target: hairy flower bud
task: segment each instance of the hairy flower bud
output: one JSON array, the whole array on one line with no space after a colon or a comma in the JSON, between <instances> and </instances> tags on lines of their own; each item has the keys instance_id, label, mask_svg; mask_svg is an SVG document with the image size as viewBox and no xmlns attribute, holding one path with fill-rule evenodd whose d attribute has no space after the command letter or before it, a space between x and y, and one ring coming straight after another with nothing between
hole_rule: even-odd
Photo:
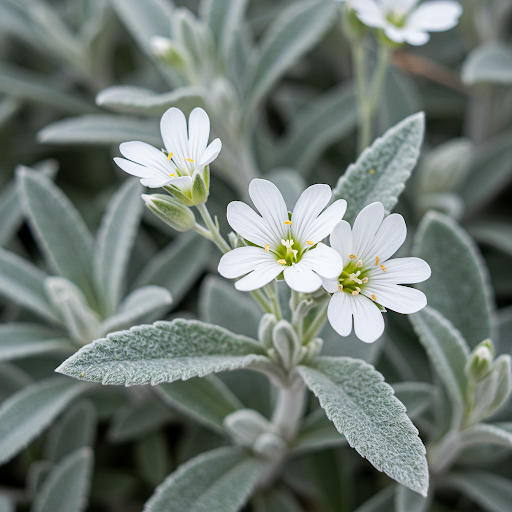
<instances>
[{"instance_id":1,"label":"hairy flower bud","mask_svg":"<svg viewBox=\"0 0 512 512\"><path fill-rule=\"evenodd\" d=\"M273 344L272 339L272 332L277 322L275 315L268 313L262 316L259 323L258 330L258 337L260 342L265 349L271 348Z\"/></svg>"},{"instance_id":2,"label":"hairy flower bud","mask_svg":"<svg viewBox=\"0 0 512 512\"><path fill-rule=\"evenodd\" d=\"M484 378L491 370L492 363L494 358L494 348L491 339L486 339L475 348L468 358L465 369L466 374L472 379L477 382Z\"/></svg>"},{"instance_id":3,"label":"hairy flower bud","mask_svg":"<svg viewBox=\"0 0 512 512\"><path fill-rule=\"evenodd\" d=\"M251 447L258 437L265 432L277 433L277 428L266 418L258 412L252 409L240 409L225 417L224 422L224 426L237 442L242 445L247 447Z\"/></svg>"},{"instance_id":4,"label":"hairy flower bud","mask_svg":"<svg viewBox=\"0 0 512 512\"><path fill-rule=\"evenodd\" d=\"M272 332L273 344L280 357L283 366L287 369L291 368L301 359L304 354L298 337L290 323L284 320L280 320L275 326Z\"/></svg>"},{"instance_id":5,"label":"hairy flower bud","mask_svg":"<svg viewBox=\"0 0 512 512\"><path fill-rule=\"evenodd\" d=\"M183 50L179 49L175 43L171 39L160 36L155 36L151 38L150 42L153 53L156 57L162 60L178 70L184 69L187 64Z\"/></svg>"},{"instance_id":6,"label":"hairy flower bud","mask_svg":"<svg viewBox=\"0 0 512 512\"><path fill-rule=\"evenodd\" d=\"M181 203L175 198L161 194L157 194L149 195L143 194L142 197L145 202L147 207L161 219L176 230L181 232L188 231L194 227L195 223L195 216L191 209Z\"/></svg>"}]
</instances>

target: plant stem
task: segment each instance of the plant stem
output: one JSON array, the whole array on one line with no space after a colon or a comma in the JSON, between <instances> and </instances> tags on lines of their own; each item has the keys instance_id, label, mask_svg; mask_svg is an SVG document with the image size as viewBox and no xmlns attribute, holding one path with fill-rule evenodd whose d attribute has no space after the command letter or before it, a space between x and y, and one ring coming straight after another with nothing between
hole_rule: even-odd
<instances>
[{"instance_id":1,"label":"plant stem","mask_svg":"<svg viewBox=\"0 0 512 512\"><path fill-rule=\"evenodd\" d=\"M256 289L251 292L252 296L261 307L265 313L274 313L273 307L272 306L267 299L261 289Z\"/></svg>"},{"instance_id":2,"label":"plant stem","mask_svg":"<svg viewBox=\"0 0 512 512\"><path fill-rule=\"evenodd\" d=\"M304 409L306 393L305 392L305 387L301 386L302 387L279 388L278 392L277 403L272 416L272 421L280 430L284 439L288 441L292 440L297 434Z\"/></svg>"},{"instance_id":3,"label":"plant stem","mask_svg":"<svg viewBox=\"0 0 512 512\"><path fill-rule=\"evenodd\" d=\"M302 339L302 344L305 344L314 338L319 332L323 326L327 317L327 311L329 302L327 299L324 304L322 304L318 311L316 316L309 326L307 330Z\"/></svg>"},{"instance_id":4,"label":"plant stem","mask_svg":"<svg viewBox=\"0 0 512 512\"><path fill-rule=\"evenodd\" d=\"M453 464L462 447L460 440L460 435L458 431L454 430L450 430L438 441L432 445L428 446L427 455L429 463L429 467L432 474L444 472Z\"/></svg>"},{"instance_id":5,"label":"plant stem","mask_svg":"<svg viewBox=\"0 0 512 512\"><path fill-rule=\"evenodd\" d=\"M230 251L231 248L221 235L210 214L205 204L196 205L196 207L200 213L208 229L211 236L209 237L217 246L224 254Z\"/></svg>"},{"instance_id":6,"label":"plant stem","mask_svg":"<svg viewBox=\"0 0 512 512\"><path fill-rule=\"evenodd\" d=\"M282 320L282 314L280 306L278 292L277 287L277 283L274 279L274 281L265 286L266 292L272 306L272 311L278 320Z\"/></svg>"}]
</instances>

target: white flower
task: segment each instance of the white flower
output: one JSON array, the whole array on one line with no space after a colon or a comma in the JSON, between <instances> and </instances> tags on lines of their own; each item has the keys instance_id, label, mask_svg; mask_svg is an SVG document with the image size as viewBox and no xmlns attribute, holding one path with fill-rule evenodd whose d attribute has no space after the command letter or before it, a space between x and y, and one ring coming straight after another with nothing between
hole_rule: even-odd
<instances>
[{"instance_id":1,"label":"white flower","mask_svg":"<svg viewBox=\"0 0 512 512\"><path fill-rule=\"evenodd\" d=\"M417 46L427 43L430 38L429 32L437 32L449 30L456 25L463 9L459 3L451 0L439 0L426 2L418 6L418 0L351 0L350 5L356 12L359 19L368 26L383 29L388 38L397 43L405 42Z\"/></svg>"},{"instance_id":2,"label":"white flower","mask_svg":"<svg viewBox=\"0 0 512 512\"><path fill-rule=\"evenodd\" d=\"M352 229L347 221L342 221L336 225L330 237L331 246L340 254L343 262L343 270L337 279L323 279L324 289L333 294L328 307L328 319L333 328L342 336L348 336L352 330L352 317L354 317L354 330L358 338L367 343L373 342L382 335L384 328L384 320L380 311L386 308L404 314L414 313L425 307L427 302L424 293L416 289L398 285L422 282L430 277L431 271L429 265L420 258L413 257L389 259L406 240L406 226L403 217L398 214L392 214L384 219L384 207L379 201L366 206L358 215Z\"/></svg>"},{"instance_id":3,"label":"white flower","mask_svg":"<svg viewBox=\"0 0 512 512\"><path fill-rule=\"evenodd\" d=\"M146 143L138 141L127 142L120 144L120 151L125 158L114 158L117 165L130 174L141 178L142 185L152 188L157 188L169 185L176 187L189 197L193 186L192 185L197 176L201 176L205 167L217 157L221 149L221 141L216 139L208 145L210 122L207 114L202 108L196 108L190 113L188 133L186 119L182 111L174 107L167 110L161 118L160 128L166 151L161 151Z\"/></svg>"},{"instance_id":4,"label":"white flower","mask_svg":"<svg viewBox=\"0 0 512 512\"><path fill-rule=\"evenodd\" d=\"M282 273L289 287L298 292L309 293L316 291L322 284L321 276L327 278L336 278L342 270L341 259L337 252L321 242L341 219L346 210L346 200L337 200L323 212L333 195L328 185L317 184L309 187L302 194L296 204L293 213L289 215L283 196L274 184L262 179L253 179L249 187L249 194L261 217L245 203L238 201L231 202L227 209L227 216L230 226L241 236L253 245L237 248L224 255L221 259L218 270L222 276L230 279L245 276L235 283L237 290L250 291L264 286Z\"/></svg>"}]
</instances>

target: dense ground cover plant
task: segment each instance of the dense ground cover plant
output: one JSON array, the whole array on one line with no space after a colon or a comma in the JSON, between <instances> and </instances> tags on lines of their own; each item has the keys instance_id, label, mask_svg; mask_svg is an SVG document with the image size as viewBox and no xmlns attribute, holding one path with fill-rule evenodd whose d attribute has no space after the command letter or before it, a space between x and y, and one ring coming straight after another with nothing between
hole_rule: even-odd
<instances>
[{"instance_id":1,"label":"dense ground cover plant","mask_svg":"<svg viewBox=\"0 0 512 512\"><path fill-rule=\"evenodd\" d=\"M355 0L246 1L94 0L0 0L0 111L2 192L0 198L0 291L2 302L0 334L0 511L165 511L346 512L508 511L512 502L511 464L512 424L509 397L512 388L510 179L512 175L510 5L506 0L473 1Z\"/></svg>"}]
</instances>

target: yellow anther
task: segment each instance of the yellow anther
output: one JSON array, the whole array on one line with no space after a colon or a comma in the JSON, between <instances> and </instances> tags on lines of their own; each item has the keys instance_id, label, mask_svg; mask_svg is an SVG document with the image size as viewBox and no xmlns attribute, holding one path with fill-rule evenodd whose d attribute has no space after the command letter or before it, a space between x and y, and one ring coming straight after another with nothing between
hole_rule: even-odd
<instances>
[{"instance_id":1,"label":"yellow anther","mask_svg":"<svg viewBox=\"0 0 512 512\"><path fill-rule=\"evenodd\" d=\"M189 162L194 162L194 160L190 159L184 159Z\"/></svg>"},{"instance_id":2,"label":"yellow anther","mask_svg":"<svg viewBox=\"0 0 512 512\"><path fill-rule=\"evenodd\" d=\"M357 259L357 256L352 254L350 254L349 257L351 259Z\"/></svg>"},{"instance_id":3,"label":"yellow anther","mask_svg":"<svg viewBox=\"0 0 512 512\"><path fill-rule=\"evenodd\" d=\"M376 261L374 265L375 265L375 266L379 264L379 260L380 261L378 256L374 257L376 258Z\"/></svg>"},{"instance_id":4,"label":"yellow anther","mask_svg":"<svg viewBox=\"0 0 512 512\"><path fill-rule=\"evenodd\" d=\"M268 254L269 250L269 246L270 248L269 244L266 244L265 249L265 250Z\"/></svg>"},{"instance_id":5,"label":"yellow anther","mask_svg":"<svg viewBox=\"0 0 512 512\"><path fill-rule=\"evenodd\" d=\"M356 296L357 295L360 293L360 288L358 287L356 287L356 290L352 292L352 295Z\"/></svg>"},{"instance_id":6,"label":"yellow anther","mask_svg":"<svg viewBox=\"0 0 512 512\"><path fill-rule=\"evenodd\" d=\"M119 359L119 356L116 356L116 359Z\"/></svg>"},{"instance_id":7,"label":"yellow anther","mask_svg":"<svg viewBox=\"0 0 512 512\"><path fill-rule=\"evenodd\" d=\"M361 259L356 263L356 267L362 267L363 263Z\"/></svg>"},{"instance_id":8,"label":"yellow anther","mask_svg":"<svg viewBox=\"0 0 512 512\"><path fill-rule=\"evenodd\" d=\"M81 375L82 379L84 376L84 372L82 372Z\"/></svg>"},{"instance_id":9,"label":"yellow anther","mask_svg":"<svg viewBox=\"0 0 512 512\"><path fill-rule=\"evenodd\" d=\"M371 296L371 299L374 301L376 301L376 297L373 293Z\"/></svg>"},{"instance_id":10,"label":"yellow anther","mask_svg":"<svg viewBox=\"0 0 512 512\"><path fill-rule=\"evenodd\" d=\"M279 259L281 260L277 260L278 263L282 265L286 265L286 260L284 259Z\"/></svg>"},{"instance_id":11,"label":"yellow anther","mask_svg":"<svg viewBox=\"0 0 512 512\"><path fill-rule=\"evenodd\" d=\"M362 280L363 283L367 283L368 282L368 278L366 277L365 276Z\"/></svg>"},{"instance_id":12,"label":"yellow anther","mask_svg":"<svg viewBox=\"0 0 512 512\"><path fill-rule=\"evenodd\" d=\"M284 224L288 225L292 225L292 222L290 220L286 220L285 222L284 220Z\"/></svg>"},{"instance_id":13,"label":"yellow anther","mask_svg":"<svg viewBox=\"0 0 512 512\"><path fill-rule=\"evenodd\" d=\"M173 153L169 153L167 158L168 160L169 161L170 161L173 155Z\"/></svg>"},{"instance_id":14,"label":"yellow anther","mask_svg":"<svg viewBox=\"0 0 512 512\"><path fill-rule=\"evenodd\" d=\"M175 177L175 175L173 174L168 175L171 177Z\"/></svg>"},{"instance_id":15,"label":"yellow anther","mask_svg":"<svg viewBox=\"0 0 512 512\"><path fill-rule=\"evenodd\" d=\"M371 173L369 174L375 174L375 171L372 167L369 172Z\"/></svg>"},{"instance_id":16,"label":"yellow anther","mask_svg":"<svg viewBox=\"0 0 512 512\"><path fill-rule=\"evenodd\" d=\"M380 268L384 271L382 272L386 272L386 267L384 265L380 265Z\"/></svg>"},{"instance_id":17,"label":"yellow anther","mask_svg":"<svg viewBox=\"0 0 512 512\"><path fill-rule=\"evenodd\" d=\"M314 245L314 242L312 241L307 241L306 243L309 245Z\"/></svg>"},{"instance_id":18,"label":"yellow anther","mask_svg":"<svg viewBox=\"0 0 512 512\"><path fill-rule=\"evenodd\" d=\"M339 289L337 290L341 292L342 290L343 292L343 285L341 284L339 284L337 288Z\"/></svg>"}]
</instances>

